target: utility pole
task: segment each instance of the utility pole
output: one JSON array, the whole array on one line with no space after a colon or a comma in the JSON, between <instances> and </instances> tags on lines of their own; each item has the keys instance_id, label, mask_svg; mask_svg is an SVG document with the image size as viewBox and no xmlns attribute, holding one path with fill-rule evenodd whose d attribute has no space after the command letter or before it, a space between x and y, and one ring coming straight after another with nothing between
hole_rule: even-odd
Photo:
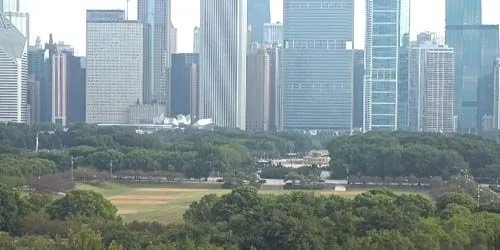
<instances>
[{"instance_id":1,"label":"utility pole","mask_svg":"<svg viewBox=\"0 0 500 250\"><path fill-rule=\"evenodd\" d=\"M480 186L481 185L477 184L477 208L481 207L480 206L480 190L481 192Z\"/></svg>"},{"instance_id":2,"label":"utility pole","mask_svg":"<svg viewBox=\"0 0 500 250\"><path fill-rule=\"evenodd\" d=\"M74 170L73 172L74 162L72 155L71 158L71 166L70 170L71 174L71 180L73 183L74 179Z\"/></svg>"},{"instance_id":3,"label":"utility pole","mask_svg":"<svg viewBox=\"0 0 500 250\"><path fill-rule=\"evenodd\" d=\"M110 165L110 175L112 179L113 171L113 161L111 158L110 162L109 167Z\"/></svg>"}]
</instances>

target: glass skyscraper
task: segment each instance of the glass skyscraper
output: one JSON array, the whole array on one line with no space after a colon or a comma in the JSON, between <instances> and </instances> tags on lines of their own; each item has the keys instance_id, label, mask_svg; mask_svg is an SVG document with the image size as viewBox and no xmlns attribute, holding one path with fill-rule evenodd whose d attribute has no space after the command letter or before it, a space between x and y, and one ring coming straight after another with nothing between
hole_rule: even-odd
<instances>
[{"instance_id":1,"label":"glass skyscraper","mask_svg":"<svg viewBox=\"0 0 500 250\"><path fill-rule=\"evenodd\" d=\"M147 51L146 57L147 59L147 72L145 79L146 83L145 88L146 93L144 98L146 103L153 101L170 106L170 89L169 80L171 53L170 48L171 28L170 30L171 8L171 0L138 0L138 20L147 25L145 30L146 36L145 50Z\"/></svg>"},{"instance_id":2,"label":"glass skyscraper","mask_svg":"<svg viewBox=\"0 0 500 250\"><path fill-rule=\"evenodd\" d=\"M250 36L250 40L256 42L263 43L264 29L264 24L269 23L271 18L270 13L270 0L248 0L247 3L248 4L247 9L248 13L247 16L248 20L248 24L251 28Z\"/></svg>"},{"instance_id":3,"label":"glass skyscraper","mask_svg":"<svg viewBox=\"0 0 500 250\"><path fill-rule=\"evenodd\" d=\"M486 93L491 87L492 81L484 80L492 77L494 62L498 56L499 44L499 30L498 25L482 25L481 18L481 0L446 0L446 43L455 49L456 56L455 71L455 99L454 112L458 119L458 132L476 133L480 131L482 126L483 115L492 115L491 106L487 101L493 99L489 97L490 93Z\"/></svg>"},{"instance_id":4,"label":"glass skyscraper","mask_svg":"<svg viewBox=\"0 0 500 250\"><path fill-rule=\"evenodd\" d=\"M315 0L284 0L284 39L282 64L284 72L283 103L283 122L284 130L304 131L308 130L331 131L352 131L353 81L353 32L354 0L343 0L319 2Z\"/></svg>"},{"instance_id":5,"label":"glass skyscraper","mask_svg":"<svg viewBox=\"0 0 500 250\"><path fill-rule=\"evenodd\" d=\"M482 0L446 0L446 26L451 25L470 25L481 24L482 12L481 4Z\"/></svg>"},{"instance_id":6,"label":"glass skyscraper","mask_svg":"<svg viewBox=\"0 0 500 250\"><path fill-rule=\"evenodd\" d=\"M408 123L408 75L409 64L408 60L409 48L410 18L410 0L366 0L366 16L367 18L365 46L365 78L364 109L363 126L365 131L375 130L392 131L399 129L404 129Z\"/></svg>"}]
</instances>

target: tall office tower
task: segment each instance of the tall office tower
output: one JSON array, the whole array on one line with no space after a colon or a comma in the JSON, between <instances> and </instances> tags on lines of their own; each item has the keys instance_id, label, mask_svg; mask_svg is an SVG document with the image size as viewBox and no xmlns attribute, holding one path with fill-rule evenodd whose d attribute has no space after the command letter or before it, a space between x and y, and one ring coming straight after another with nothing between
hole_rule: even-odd
<instances>
[{"instance_id":1,"label":"tall office tower","mask_svg":"<svg viewBox=\"0 0 500 250\"><path fill-rule=\"evenodd\" d=\"M500 57L495 60L493 77L494 83L494 88L493 93L494 97L493 104L493 112L494 110L493 117L494 121L493 128L498 130L499 128L500 130Z\"/></svg>"},{"instance_id":2,"label":"tall office tower","mask_svg":"<svg viewBox=\"0 0 500 250\"><path fill-rule=\"evenodd\" d=\"M0 0L0 12L19 12L19 0Z\"/></svg>"},{"instance_id":3,"label":"tall office tower","mask_svg":"<svg viewBox=\"0 0 500 250\"><path fill-rule=\"evenodd\" d=\"M186 115L191 114L192 117L196 117L199 104L198 102L199 98L198 97L199 81L198 77L199 71L199 54L195 53L181 53L179 54L173 54L172 57L171 91L172 95L171 104L170 103L171 109L170 117L175 117L178 115Z\"/></svg>"},{"instance_id":4,"label":"tall office tower","mask_svg":"<svg viewBox=\"0 0 500 250\"><path fill-rule=\"evenodd\" d=\"M146 40L148 41L145 47L148 51L147 53L149 73L150 87L144 88L151 93L150 97L152 102L165 104L169 103L170 93L169 78L171 54L170 50L171 28L171 0L138 0L138 20L148 25ZM150 100L145 100L145 102L149 102Z\"/></svg>"},{"instance_id":5,"label":"tall office tower","mask_svg":"<svg viewBox=\"0 0 500 250\"><path fill-rule=\"evenodd\" d=\"M455 76L456 83L455 88L455 115L458 116L458 132L475 133L481 132L483 116L493 115L492 104L492 76L493 72L492 67L499 53L499 25L479 25L450 25L446 26L446 39L449 46L454 48L456 53Z\"/></svg>"},{"instance_id":6,"label":"tall office tower","mask_svg":"<svg viewBox=\"0 0 500 250\"><path fill-rule=\"evenodd\" d=\"M170 37L169 35L170 42L169 40L170 48L170 54L178 53L177 52L177 28L173 26L172 22L170 22Z\"/></svg>"},{"instance_id":7,"label":"tall office tower","mask_svg":"<svg viewBox=\"0 0 500 250\"><path fill-rule=\"evenodd\" d=\"M66 119L68 124L77 123L81 123L85 122L85 90L86 92L85 83L85 72L84 65L82 65L82 57L75 56L74 53L66 52L67 58L67 82L68 86L67 93L67 108Z\"/></svg>"},{"instance_id":8,"label":"tall office tower","mask_svg":"<svg viewBox=\"0 0 500 250\"><path fill-rule=\"evenodd\" d=\"M87 25L86 32L87 36L86 65L86 123L102 123L123 124L128 122L128 108L138 102L142 103L143 93L144 65L144 24L138 21L125 21L125 11L119 10L87 10Z\"/></svg>"},{"instance_id":9,"label":"tall office tower","mask_svg":"<svg viewBox=\"0 0 500 250\"><path fill-rule=\"evenodd\" d=\"M446 12L446 17L445 21L447 26L456 25L476 25L482 23L482 0L446 0L445 4Z\"/></svg>"},{"instance_id":10,"label":"tall office tower","mask_svg":"<svg viewBox=\"0 0 500 250\"><path fill-rule=\"evenodd\" d=\"M200 29L198 26L194 28L193 35L193 53L199 53L200 51Z\"/></svg>"},{"instance_id":11,"label":"tall office tower","mask_svg":"<svg viewBox=\"0 0 500 250\"><path fill-rule=\"evenodd\" d=\"M326 2L320 2L313 0L284 0L284 30L283 63L284 77L283 100L283 120L284 130L296 130L351 131L352 125L353 65L353 34L354 0L338 0Z\"/></svg>"},{"instance_id":12,"label":"tall office tower","mask_svg":"<svg viewBox=\"0 0 500 250\"><path fill-rule=\"evenodd\" d=\"M50 105L46 105L48 98L45 98L45 96L49 96L46 92L50 90L47 87L45 68L45 50L39 46L39 47L34 46L30 46L28 49L28 73L29 79L37 85L37 95L38 93L37 102L38 106L37 108L38 114L31 118L37 118L29 122L33 124L42 121L50 121L50 112L52 111L45 107L50 107ZM33 105L31 105L31 110L33 113Z\"/></svg>"},{"instance_id":13,"label":"tall office tower","mask_svg":"<svg viewBox=\"0 0 500 250\"><path fill-rule=\"evenodd\" d=\"M364 50L354 50L353 73L353 128L358 129L358 130L363 127L363 109L364 87L363 89L364 83Z\"/></svg>"},{"instance_id":14,"label":"tall office tower","mask_svg":"<svg viewBox=\"0 0 500 250\"><path fill-rule=\"evenodd\" d=\"M402 125L404 130L407 124L408 94L408 69L409 65L408 58L409 51L410 9L409 0L398 0L394 1L376 0L367 0L366 9L367 24L365 38L365 81L363 127L364 131L376 130L377 131L393 131L398 129L398 125Z\"/></svg>"},{"instance_id":15,"label":"tall office tower","mask_svg":"<svg viewBox=\"0 0 500 250\"><path fill-rule=\"evenodd\" d=\"M270 0L247 0L247 24L251 32L250 37L250 41L254 41L256 42L263 43L264 25L265 23L269 23L271 18L270 5Z\"/></svg>"},{"instance_id":16,"label":"tall office tower","mask_svg":"<svg viewBox=\"0 0 500 250\"><path fill-rule=\"evenodd\" d=\"M27 40L12 24L1 12L0 15L0 83L2 83L0 86L0 122L9 122L26 123L28 120L27 105L27 86L28 78L27 45Z\"/></svg>"},{"instance_id":17,"label":"tall office tower","mask_svg":"<svg viewBox=\"0 0 500 250\"><path fill-rule=\"evenodd\" d=\"M274 131L279 131L283 130L282 101L283 73L282 75L282 71L281 62L282 47L277 44L265 44L264 46L266 50L269 57L269 99L270 97L269 106L269 130Z\"/></svg>"},{"instance_id":18,"label":"tall office tower","mask_svg":"<svg viewBox=\"0 0 500 250\"><path fill-rule=\"evenodd\" d=\"M50 72L52 76L52 113L51 117L52 119L52 123L56 125L61 128L66 127L67 122L66 118L67 112L67 105L68 99L67 95L68 85L68 58L67 54L63 51L57 51L56 55L52 56L51 68Z\"/></svg>"},{"instance_id":19,"label":"tall office tower","mask_svg":"<svg viewBox=\"0 0 500 250\"><path fill-rule=\"evenodd\" d=\"M200 102L199 113L200 119L213 118L215 126L233 128L245 129L246 109L246 63L247 41L247 0L221 1L201 0L200 11L200 42L201 46L200 53Z\"/></svg>"},{"instance_id":20,"label":"tall office tower","mask_svg":"<svg viewBox=\"0 0 500 250\"><path fill-rule=\"evenodd\" d=\"M50 71L52 83L51 92L52 90L51 117L51 122L60 127L65 127L68 123L85 122L85 108L85 85L80 62L82 58L74 56L74 49L70 46L60 42L55 46L57 47L56 51L51 58L51 71Z\"/></svg>"},{"instance_id":21,"label":"tall office tower","mask_svg":"<svg viewBox=\"0 0 500 250\"><path fill-rule=\"evenodd\" d=\"M423 41L411 49L411 63L409 93L409 120L410 130L415 131L438 132L455 132L453 109L454 101L454 94L455 74L454 70L455 56L454 50L446 45L439 45L430 41Z\"/></svg>"},{"instance_id":22,"label":"tall office tower","mask_svg":"<svg viewBox=\"0 0 500 250\"><path fill-rule=\"evenodd\" d=\"M40 83L34 79L33 75L30 75L28 80L27 89L27 111L29 118L28 117L28 122L29 124L33 124L37 123L40 119Z\"/></svg>"},{"instance_id":23,"label":"tall office tower","mask_svg":"<svg viewBox=\"0 0 500 250\"><path fill-rule=\"evenodd\" d=\"M275 43L281 45L283 41L283 25L280 21L275 23L265 23L264 26L264 31L263 43L266 44L273 44Z\"/></svg>"},{"instance_id":24,"label":"tall office tower","mask_svg":"<svg viewBox=\"0 0 500 250\"><path fill-rule=\"evenodd\" d=\"M247 53L247 86L246 91L247 99L246 122L246 129L252 131L269 131L270 92L270 58L265 47L255 42L256 46L252 46Z\"/></svg>"}]
</instances>

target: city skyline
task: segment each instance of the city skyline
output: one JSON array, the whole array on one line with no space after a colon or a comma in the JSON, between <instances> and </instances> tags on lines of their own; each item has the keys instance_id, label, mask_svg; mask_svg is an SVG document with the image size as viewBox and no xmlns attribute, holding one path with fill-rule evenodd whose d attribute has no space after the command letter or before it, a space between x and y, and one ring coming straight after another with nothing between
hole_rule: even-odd
<instances>
[{"instance_id":1,"label":"city skyline","mask_svg":"<svg viewBox=\"0 0 500 250\"><path fill-rule=\"evenodd\" d=\"M48 41L49 33L53 33L56 41L63 41L74 46L76 55L85 55L85 10L90 9L126 9L126 0L109 0L105 1L93 0L80 1L72 0L47 0L43 1L29 0L23 0L20 7L21 11L30 12L31 29L30 44L33 44L37 36L41 37L42 41ZM172 22L178 30L178 53L187 52L192 52L193 36L193 30L199 23L199 0L172 0ZM411 5L412 9L412 27L411 38L415 39L416 35L423 31L441 32L444 36L445 12L445 0L434 1L430 0L414 0ZM354 47L359 50L364 48L365 21L364 12L365 0L355 0L355 16ZM496 15L496 10L500 8L500 2L493 0L483 0L483 24L495 24L500 23L500 16ZM271 22L282 21L282 0L271 0ZM136 9L137 0L131 0L129 4L130 18L137 19ZM59 8L45 8L49 5ZM75 34L75 27L80 31ZM57 11L64 8L65 12ZM62 18L66 22L60 22Z\"/></svg>"}]
</instances>

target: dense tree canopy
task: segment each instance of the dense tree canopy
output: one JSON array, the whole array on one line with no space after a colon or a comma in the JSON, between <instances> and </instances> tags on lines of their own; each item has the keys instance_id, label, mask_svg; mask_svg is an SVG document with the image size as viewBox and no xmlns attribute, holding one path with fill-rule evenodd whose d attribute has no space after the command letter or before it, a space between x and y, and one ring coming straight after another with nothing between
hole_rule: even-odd
<instances>
[{"instance_id":1,"label":"dense tree canopy","mask_svg":"<svg viewBox=\"0 0 500 250\"><path fill-rule=\"evenodd\" d=\"M467 173L475 177L493 179L500 177L500 146L493 141L486 140L479 137L470 135L427 133L413 133L396 132L385 134L369 133L360 135L336 137L327 147L332 158L331 167L336 177L355 176L373 176L382 177L415 176L419 178L425 178L435 176L440 176L447 179L454 175Z\"/></svg>"}]
</instances>

